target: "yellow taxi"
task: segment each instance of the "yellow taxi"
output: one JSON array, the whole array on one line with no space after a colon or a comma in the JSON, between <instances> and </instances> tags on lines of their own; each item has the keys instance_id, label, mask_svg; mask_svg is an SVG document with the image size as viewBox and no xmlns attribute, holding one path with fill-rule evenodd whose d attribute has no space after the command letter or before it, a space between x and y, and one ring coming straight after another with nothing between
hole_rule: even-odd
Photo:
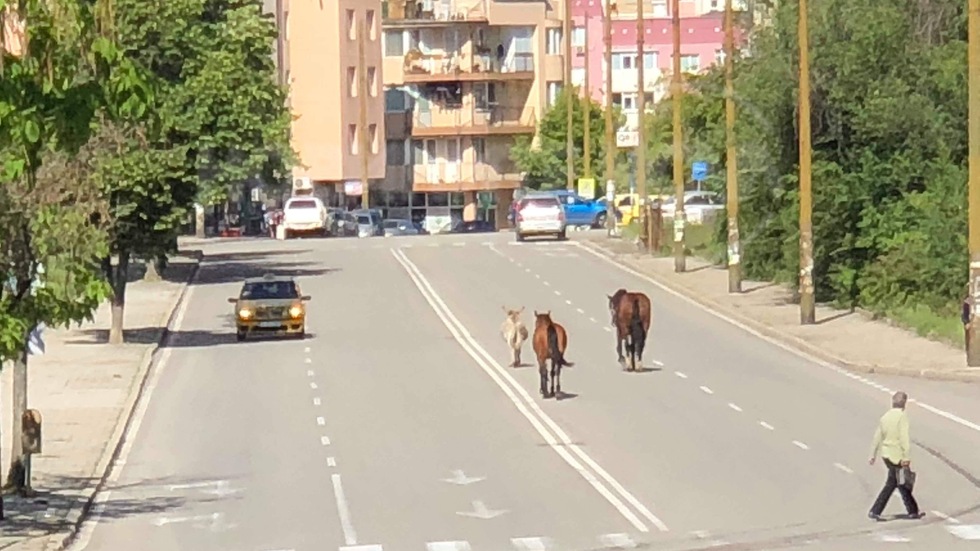
<instances>
[{"instance_id":1,"label":"yellow taxi","mask_svg":"<svg viewBox=\"0 0 980 551\"><path fill-rule=\"evenodd\" d=\"M312 297L302 295L299 286L292 277L267 275L260 278L253 278L245 280L238 297L228 298L229 303L235 304L234 314L237 340L242 341L254 333L286 334L301 338L305 337L306 303Z\"/></svg>"}]
</instances>

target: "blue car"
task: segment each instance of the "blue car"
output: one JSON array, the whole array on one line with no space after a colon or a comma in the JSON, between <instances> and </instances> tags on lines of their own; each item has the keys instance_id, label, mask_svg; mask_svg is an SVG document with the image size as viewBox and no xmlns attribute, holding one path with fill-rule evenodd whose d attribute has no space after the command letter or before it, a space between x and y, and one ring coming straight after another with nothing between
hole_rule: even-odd
<instances>
[{"instance_id":1,"label":"blue car","mask_svg":"<svg viewBox=\"0 0 980 551\"><path fill-rule=\"evenodd\" d=\"M601 228L605 226L607 218L606 202L584 199L574 191L564 190L557 190L549 192L558 197L564 208L567 226L587 226ZM622 215L617 211L613 211L618 221Z\"/></svg>"}]
</instances>

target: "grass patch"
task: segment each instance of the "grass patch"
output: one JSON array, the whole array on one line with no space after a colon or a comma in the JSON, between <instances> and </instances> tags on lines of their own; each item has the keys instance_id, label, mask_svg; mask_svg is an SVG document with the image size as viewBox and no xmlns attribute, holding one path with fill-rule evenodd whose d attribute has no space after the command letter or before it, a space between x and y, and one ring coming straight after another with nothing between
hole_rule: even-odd
<instances>
[{"instance_id":1,"label":"grass patch","mask_svg":"<svg viewBox=\"0 0 980 551\"><path fill-rule=\"evenodd\" d=\"M953 345L959 347L963 347L964 331L963 325L958 316L942 315L922 305L918 305L890 310L886 313L886 317L902 327L910 330L921 336Z\"/></svg>"}]
</instances>

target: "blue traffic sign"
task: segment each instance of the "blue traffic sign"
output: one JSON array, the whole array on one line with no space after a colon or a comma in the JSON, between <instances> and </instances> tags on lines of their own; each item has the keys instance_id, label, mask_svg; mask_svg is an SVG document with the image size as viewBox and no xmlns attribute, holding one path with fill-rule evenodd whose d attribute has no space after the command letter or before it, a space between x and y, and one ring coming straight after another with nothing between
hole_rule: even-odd
<instances>
[{"instance_id":1,"label":"blue traffic sign","mask_svg":"<svg viewBox=\"0 0 980 551\"><path fill-rule=\"evenodd\" d=\"M708 174L708 163L703 161L696 161L692 163L692 179L699 182L705 180Z\"/></svg>"}]
</instances>

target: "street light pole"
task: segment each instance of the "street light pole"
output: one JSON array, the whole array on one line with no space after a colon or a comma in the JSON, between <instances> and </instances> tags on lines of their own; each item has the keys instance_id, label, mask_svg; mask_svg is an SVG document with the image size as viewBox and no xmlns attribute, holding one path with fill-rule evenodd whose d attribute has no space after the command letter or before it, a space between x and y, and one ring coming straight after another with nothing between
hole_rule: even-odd
<instances>
[{"instance_id":1,"label":"street light pole","mask_svg":"<svg viewBox=\"0 0 980 551\"><path fill-rule=\"evenodd\" d=\"M672 73L673 137L673 175L675 191L674 234L674 243L673 247L675 272L681 273L686 271L686 265L684 229L685 222L684 201L684 168L682 114L682 99L683 89L681 67L680 26L679 0L673 0L671 8L672 14L673 48Z\"/></svg>"},{"instance_id":2,"label":"street light pole","mask_svg":"<svg viewBox=\"0 0 980 551\"><path fill-rule=\"evenodd\" d=\"M968 187L968 215L969 227L968 232L970 293L974 298L969 322L967 326L967 366L972 367L980 367L980 341L978 328L980 318L977 314L977 308L980 303L980 0L968 0L968 138L969 142L968 151L969 166Z\"/></svg>"},{"instance_id":3,"label":"street light pole","mask_svg":"<svg viewBox=\"0 0 980 551\"><path fill-rule=\"evenodd\" d=\"M815 303L813 273L812 195L810 95L808 33L808 17L807 0L800 0L798 22L799 58L799 182L800 210L799 215L800 237L800 271L799 275L800 309L801 325L815 324Z\"/></svg>"},{"instance_id":4,"label":"street light pole","mask_svg":"<svg viewBox=\"0 0 980 551\"><path fill-rule=\"evenodd\" d=\"M726 0L725 9L725 61L726 131L726 208L728 216L727 226L728 234L728 283L729 293L742 293L742 282L740 264L740 240L738 224L739 194L737 178L737 153L735 131L734 68L734 31L733 0Z\"/></svg>"}]
</instances>

